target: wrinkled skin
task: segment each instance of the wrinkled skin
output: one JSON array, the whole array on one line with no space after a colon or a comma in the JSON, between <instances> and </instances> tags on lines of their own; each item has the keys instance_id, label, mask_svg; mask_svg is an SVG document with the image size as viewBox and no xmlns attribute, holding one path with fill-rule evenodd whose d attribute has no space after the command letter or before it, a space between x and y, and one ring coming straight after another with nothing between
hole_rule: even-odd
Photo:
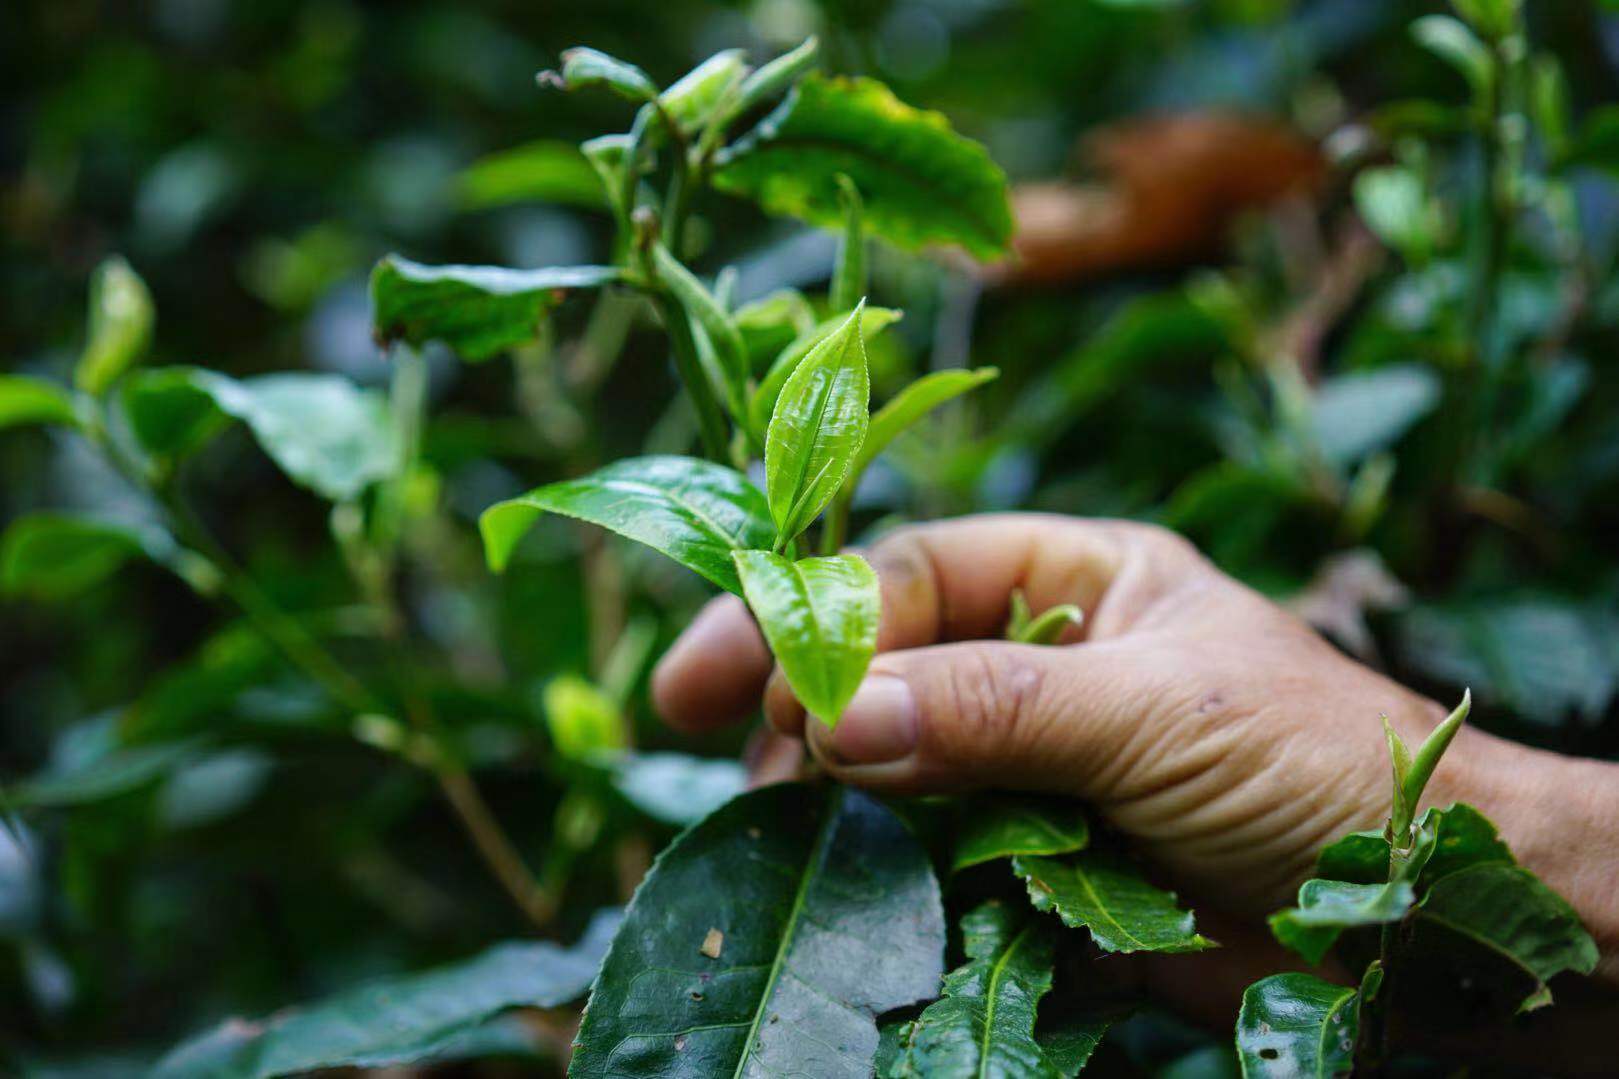
<instances>
[{"instance_id":1,"label":"wrinkled skin","mask_svg":"<svg viewBox=\"0 0 1619 1079\"><path fill-rule=\"evenodd\" d=\"M1380 827L1389 813L1390 767L1378 717L1385 714L1408 743L1417 745L1449 710L1345 656L1293 615L1221 573L1179 536L1147 525L1037 515L972 517L899 530L864 552L882 579L881 652L835 731L804 716L742 603L729 595L713 602L666 655L654 676L654 702L670 723L693 732L740 720L762 703L776 736L755 745L755 772L767 777L790 775L800 766L799 738L831 776L883 794L947 793L986 787L1068 794L1084 800L1137 846L1199 910L1200 924L1226 947L1200 956L1147 958L1136 970L1160 991L1213 1023L1229 1022L1242 987L1259 976L1298 965L1270 941L1262 916L1292 902L1320 847L1347 831ZM1509 743L1469 727L1457 738L1431 782L1423 804L1473 803L1495 820L1520 859L1575 904L1603 951L1598 980L1619 986L1619 766L1558 756ZM1078 604L1087 617L1054 648L1000 641L1013 590L1022 588L1035 612L1063 603ZM1599 999L1589 1008L1553 1008L1557 1023L1614 1022L1612 1001Z\"/></svg>"}]
</instances>

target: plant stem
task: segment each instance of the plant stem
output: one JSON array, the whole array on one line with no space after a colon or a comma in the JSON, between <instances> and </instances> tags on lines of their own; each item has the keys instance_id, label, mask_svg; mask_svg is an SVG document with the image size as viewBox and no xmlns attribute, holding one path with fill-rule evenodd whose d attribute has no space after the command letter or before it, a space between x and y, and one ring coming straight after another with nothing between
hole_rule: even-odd
<instances>
[{"instance_id":1,"label":"plant stem","mask_svg":"<svg viewBox=\"0 0 1619 1079\"><path fill-rule=\"evenodd\" d=\"M722 464L728 462L728 441L725 417L699 358L695 342L684 310L660 285L655 300L669 336L676 369L695 407L705 456Z\"/></svg>"},{"instance_id":2,"label":"plant stem","mask_svg":"<svg viewBox=\"0 0 1619 1079\"><path fill-rule=\"evenodd\" d=\"M846 543L852 499L852 487L847 483L837 493L829 504L823 518L821 537L821 554L828 556L837 555Z\"/></svg>"}]
</instances>

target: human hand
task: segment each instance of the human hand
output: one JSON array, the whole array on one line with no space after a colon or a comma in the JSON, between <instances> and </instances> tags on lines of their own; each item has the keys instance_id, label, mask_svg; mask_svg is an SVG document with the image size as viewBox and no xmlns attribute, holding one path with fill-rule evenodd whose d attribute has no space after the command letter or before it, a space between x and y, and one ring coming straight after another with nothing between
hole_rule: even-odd
<instances>
[{"instance_id":1,"label":"human hand","mask_svg":"<svg viewBox=\"0 0 1619 1079\"><path fill-rule=\"evenodd\" d=\"M1341 654L1290 613L1221 573L1178 536L1146 525L1037 515L973 517L899 530L866 552L883 585L880 654L835 730L805 718L742 604L730 596L716 600L666 655L654 677L654 701L670 723L696 731L750 714L763 693L766 717L779 732L799 736L834 778L886 794L946 793L979 788L1052 792L1083 799L1198 905L1264 934L1257 917L1291 902L1322 846L1348 831L1382 826L1389 812L1390 768L1378 716L1385 715L1410 745L1419 743L1448 710ZM1612 977L1618 921L1612 884L1619 861L1619 768L1537 752L1466 728L1427 788L1429 802L1470 801L1496 820L1521 859L1574 903L1599 941ZM1013 589L1022 589L1036 612L1065 602L1079 605L1087 617L1058 647L1022 645L999 640Z\"/></svg>"}]
</instances>

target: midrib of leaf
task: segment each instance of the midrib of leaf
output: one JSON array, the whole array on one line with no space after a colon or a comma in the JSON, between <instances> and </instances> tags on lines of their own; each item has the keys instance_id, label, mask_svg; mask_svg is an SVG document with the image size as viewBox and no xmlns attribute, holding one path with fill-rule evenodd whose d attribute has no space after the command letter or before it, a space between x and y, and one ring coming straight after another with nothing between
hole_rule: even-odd
<instances>
[{"instance_id":1,"label":"midrib of leaf","mask_svg":"<svg viewBox=\"0 0 1619 1079\"><path fill-rule=\"evenodd\" d=\"M1032 925L1021 930L992 966L988 989L984 1028L980 1046L980 1060L977 1074L979 1079L987 1079L990 1048L992 1037L994 1017L998 1000L999 985L1011 958L1022 945L1033 929Z\"/></svg>"},{"instance_id":2,"label":"midrib of leaf","mask_svg":"<svg viewBox=\"0 0 1619 1079\"><path fill-rule=\"evenodd\" d=\"M1127 930L1112 914L1109 908L1091 882L1090 874L1082 867L1075 866L1083 891L1094 901L1095 907L1108 922L1118 929L1120 934L1145 950L1151 950L1151 946Z\"/></svg>"},{"instance_id":3,"label":"midrib of leaf","mask_svg":"<svg viewBox=\"0 0 1619 1079\"><path fill-rule=\"evenodd\" d=\"M775 134L767 143L762 142L751 149L750 154L761 154L791 144L807 147L828 148L860 158L884 170L901 175L912 186L949 204L953 212L992 246L999 247L1005 242L996 236L989 225L957 197L944 189L929 182L926 175L862 147L826 136L794 135Z\"/></svg>"},{"instance_id":4,"label":"midrib of leaf","mask_svg":"<svg viewBox=\"0 0 1619 1079\"><path fill-rule=\"evenodd\" d=\"M792 563L791 569L804 597L804 602L810 613L810 622L815 641L817 654L825 656L827 651L822 626L821 614L815 604L813 593L798 563ZM823 681L822 690L825 691L829 688ZM830 717L830 721L835 721L837 717Z\"/></svg>"},{"instance_id":5,"label":"midrib of leaf","mask_svg":"<svg viewBox=\"0 0 1619 1079\"><path fill-rule=\"evenodd\" d=\"M1483 936L1449 919L1422 908L1417 908L1419 917L1433 922L1479 944L1487 949L1497 953L1537 981L1543 983L1545 979L1532 969L1519 957L1494 940Z\"/></svg>"},{"instance_id":6,"label":"midrib of leaf","mask_svg":"<svg viewBox=\"0 0 1619 1079\"><path fill-rule=\"evenodd\" d=\"M814 425L810 430L810 446L797 467L793 488L799 495L790 506L787 516L789 521L798 512L806 493L805 477L808 472L813 449L832 396L838 373L842 366L843 352L840 348L837 365L828 367L829 378L819 394L816 404ZM820 471L824 473L831 463L829 458Z\"/></svg>"},{"instance_id":7,"label":"midrib of leaf","mask_svg":"<svg viewBox=\"0 0 1619 1079\"><path fill-rule=\"evenodd\" d=\"M732 1079L741 1079L746 1064L752 1058L755 1039L765 1012L778 982L802 915L807 893L816 869L820 865L842 806L844 794L842 787L836 787L828 798L826 815L818 831L796 891L783 934L749 1028Z\"/></svg>"},{"instance_id":8,"label":"midrib of leaf","mask_svg":"<svg viewBox=\"0 0 1619 1079\"><path fill-rule=\"evenodd\" d=\"M1356 990L1346 988L1342 995L1328 1010L1324 1018L1318 1040L1317 1073L1318 1079L1330 1079L1334 1073L1329 1073L1325 1066L1328 1048L1328 1038L1332 1025L1332 1019L1346 1004L1356 996Z\"/></svg>"}]
</instances>

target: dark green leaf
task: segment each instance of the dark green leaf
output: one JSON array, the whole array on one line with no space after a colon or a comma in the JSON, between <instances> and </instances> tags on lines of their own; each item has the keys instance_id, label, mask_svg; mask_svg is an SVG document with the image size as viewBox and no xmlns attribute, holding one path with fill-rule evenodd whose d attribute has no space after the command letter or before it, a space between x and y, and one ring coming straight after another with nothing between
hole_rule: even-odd
<instances>
[{"instance_id":1,"label":"dark green leaf","mask_svg":"<svg viewBox=\"0 0 1619 1079\"><path fill-rule=\"evenodd\" d=\"M60 600L79 594L104 580L130 559L145 551L142 534L121 523L52 512L41 512L21 517L9 525L0 544L0 591L10 595L28 594L41 599Z\"/></svg>"},{"instance_id":2,"label":"dark green leaf","mask_svg":"<svg viewBox=\"0 0 1619 1079\"><path fill-rule=\"evenodd\" d=\"M875 652L880 616L880 596L877 578L870 566L856 554L804 559L795 562L769 551L737 551L734 556L744 595L796 697L811 714L833 727L858 688Z\"/></svg>"},{"instance_id":3,"label":"dark green leaf","mask_svg":"<svg viewBox=\"0 0 1619 1079\"><path fill-rule=\"evenodd\" d=\"M1459 803L1443 809L1434 806L1426 811L1418 822L1418 831L1431 831L1435 837L1433 849L1421 871L1416 885L1420 893L1437 880L1470 866L1491 863L1515 864L1515 859L1491 822L1471 806ZM1326 879L1364 884L1381 884L1387 880L1389 865L1389 844L1381 831L1351 833L1323 849L1318 860L1317 875Z\"/></svg>"},{"instance_id":4,"label":"dark green leaf","mask_svg":"<svg viewBox=\"0 0 1619 1079\"><path fill-rule=\"evenodd\" d=\"M1055 911L1070 928L1086 927L1098 946L1108 952L1193 952L1215 946L1195 932L1193 913L1176 908L1174 895L1149 885L1133 865L1113 853L1090 849L1062 861L1050 858L1021 856L1013 858L1013 870L1026 881L1031 902L1040 911Z\"/></svg>"},{"instance_id":5,"label":"dark green leaf","mask_svg":"<svg viewBox=\"0 0 1619 1079\"><path fill-rule=\"evenodd\" d=\"M376 391L364 390L339 375L287 371L240 380L199 368L166 368L144 375L124 401L132 430L151 453L173 453L193 448L217 428L219 413L245 422L266 454L294 481L333 502L357 498L369 486L394 475L399 463L398 435L386 399Z\"/></svg>"},{"instance_id":6,"label":"dark green leaf","mask_svg":"<svg viewBox=\"0 0 1619 1079\"><path fill-rule=\"evenodd\" d=\"M1563 165L1588 166L1601 169L1611 174L1619 174L1619 105L1608 104L1592 109L1585 117L1564 160Z\"/></svg>"},{"instance_id":7,"label":"dark green leaf","mask_svg":"<svg viewBox=\"0 0 1619 1079\"><path fill-rule=\"evenodd\" d=\"M613 787L629 802L652 818L669 824L687 826L697 822L747 789L746 769L737 761L700 758L678 753L625 753L616 758L611 766Z\"/></svg>"},{"instance_id":8,"label":"dark green leaf","mask_svg":"<svg viewBox=\"0 0 1619 1079\"><path fill-rule=\"evenodd\" d=\"M977 907L962 918L961 927L967 963L945 975L942 999L928 1006L916 1021L904 1051L888 1074L895 1077L953 1076L1059 1078L1061 1073L1049 1062L1034 1036L1037 1006L1052 984L1055 943L1052 924L994 900Z\"/></svg>"},{"instance_id":9,"label":"dark green leaf","mask_svg":"<svg viewBox=\"0 0 1619 1079\"><path fill-rule=\"evenodd\" d=\"M1345 929L1400 921L1416 901L1413 886L1405 881L1377 884L1359 884L1313 878L1300 887L1297 906L1272 914L1268 922L1277 940L1306 958L1311 964L1318 964Z\"/></svg>"},{"instance_id":10,"label":"dark green leaf","mask_svg":"<svg viewBox=\"0 0 1619 1079\"><path fill-rule=\"evenodd\" d=\"M869 1076L879 1040L875 1016L934 994L941 974L944 925L938 888L924 853L890 812L864 794L848 788L791 784L766 788L738 798L676 840L659 858L637 892L599 975L580 1030L570 1076L627 1075L689 1076L799 1074L825 1079Z\"/></svg>"},{"instance_id":11,"label":"dark green leaf","mask_svg":"<svg viewBox=\"0 0 1619 1079\"><path fill-rule=\"evenodd\" d=\"M840 314L801 331L778 352L753 394L749 409L750 423L762 433L767 429L782 388L807 355L846 324L849 316ZM866 305L861 307L860 332L863 343L902 318L904 314L897 310Z\"/></svg>"},{"instance_id":12,"label":"dark green leaf","mask_svg":"<svg viewBox=\"0 0 1619 1079\"><path fill-rule=\"evenodd\" d=\"M115 256L103 262L97 269L91 283L89 314L89 339L77 365L74 381L80 390L99 396L123 373L140 359L150 341L155 315L150 294L145 284L124 259Z\"/></svg>"},{"instance_id":13,"label":"dark green leaf","mask_svg":"<svg viewBox=\"0 0 1619 1079\"><path fill-rule=\"evenodd\" d=\"M1437 879L1418 908L1423 925L1436 924L1511 962L1539 983L1536 989L1521 1004L1524 1011L1550 1003L1551 995L1544 982L1564 970L1590 974L1599 959L1597 946L1568 903L1523 867L1496 863L1476 865Z\"/></svg>"},{"instance_id":14,"label":"dark green leaf","mask_svg":"<svg viewBox=\"0 0 1619 1079\"><path fill-rule=\"evenodd\" d=\"M658 93L656 86L639 67L589 47L575 47L561 53L561 72L542 72L539 78L542 85L555 85L563 89L572 90L588 87L605 86L626 99L639 102L652 100Z\"/></svg>"},{"instance_id":15,"label":"dark green leaf","mask_svg":"<svg viewBox=\"0 0 1619 1079\"><path fill-rule=\"evenodd\" d=\"M755 199L769 212L796 217L823 228L838 228L845 216L837 176L846 173L865 199L865 221L870 231L899 246L913 249L932 244L958 243L980 258L1003 255L1013 230L1005 176L981 146L955 133L941 114L915 109L899 101L885 85L870 79L828 78L812 75L802 80L779 108L724 154L713 181L718 188Z\"/></svg>"},{"instance_id":16,"label":"dark green leaf","mask_svg":"<svg viewBox=\"0 0 1619 1079\"><path fill-rule=\"evenodd\" d=\"M839 328L816 345L792 371L776 400L767 431L765 459L766 494L777 529L776 547L779 551L806 529L835 495L849 473L868 431L870 384L866 356L860 328L863 312L857 308Z\"/></svg>"},{"instance_id":17,"label":"dark green leaf","mask_svg":"<svg viewBox=\"0 0 1619 1079\"><path fill-rule=\"evenodd\" d=\"M491 1017L513 1007L557 1007L585 993L619 921L617 912L598 914L580 941L568 950L546 942L503 942L472 959L432 971L372 984L303 1008L287 1010L257 1024L233 1020L174 1049L154 1066L152 1079L263 1079L330 1068L408 1063L445 1056L445 1041L467 1036Z\"/></svg>"},{"instance_id":18,"label":"dark green leaf","mask_svg":"<svg viewBox=\"0 0 1619 1079\"><path fill-rule=\"evenodd\" d=\"M1356 989L1328 983L1309 974L1290 973L1271 976L1249 986L1245 992L1237 1026L1237 1048L1245 1079L1326 1079L1351 1073L1357 1032Z\"/></svg>"},{"instance_id":19,"label":"dark green leaf","mask_svg":"<svg viewBox=\"0 0 1619 1079\"><path fill-rule=\"evenodd\" d=\"M27 376L0 374L0 429L28 424L55 424L74 425L77 421L72 398L65 389L43 380Z\"/></svg>"},{"instance_id":20,"label":"dark green leaf","mask_svg":"<svg viewBox=\"0 0 1619 1079\"><path fill-rule=\"evenodd\" d=\"M606 209L609 205L602 178L578 146L561 140L541 139L481 158L466 169L459 178L459 198L462 206L475 211L532 202L568 205L584 209Z\"/></svg>"},{"instance_id":21,"label":"dark green leaf","mask_svg":"<svg viewBox=\"0 0 1619 1079\"><path fill-rule=\"evenodd\" d=\"M910 383L872 415L868 434L857 458L853 473L856 477L902 433L935 408L997 378L1000 371L993 366L968 370L964 369L933 372Z\"/></svg>"},{"instance_id":22,"label":"dark green leaf","mask_svg":"<svg viewBox=\"0 0 1619 1079\"><path fill-rule=\"evenodd\" d=\"M521 270L483 266L425 266L392 254L379 261L371 276L370 289L373 308L373 333L384 346L398 340L417 347L439 339L468 361L480 361L537 338L546 313L568 289L601 287L618 279L619 270L605 266L576 266Z\"/></svg>"},{"instance_id":23,"label":"dark green leaf","mask_svg":"<svg viewBox=\"0 0 1619 1079\"><path fill-rule=\"evenodd\" d=\"M653 456L621 460L588 476L541 487L521 497L496 504L483 513L480 524L489 566L498 573L505 567L518 541L543 513L550 512L589 521L658 550L729 591L742 594L731 552L768 547L774 534L765 497L735 470L705 461L675 456Z\"/></svg>"},{"instance_id":24,"label":"dark green leaf","mask_svg":"<svg viewBox=\"0 0 1619 1079\"><path fill-rule=\"evenodd\" d=\"M952 867L956 871L992 860L1020 855L1050 856L1072 853L1083 849L1089 842L1089 826L1083 807L1075 801L1062 798L1003 794L981 794L961 798Z\"/></svg>"},{"instance_id":25,"label":"dark green leaf","mask_svg":"<svg viewBox=\"0 0 1619 1079\"><path fill-rule=\"evenodd\" d=\"M740 334L723 308L706 287L660 243L653 246L653 257L657 272L688 316L707 339L718 362L718 386L737 421L744 422L747 414L747 384L750 374L746 350Z\"/></svg>"}]
</instances>

